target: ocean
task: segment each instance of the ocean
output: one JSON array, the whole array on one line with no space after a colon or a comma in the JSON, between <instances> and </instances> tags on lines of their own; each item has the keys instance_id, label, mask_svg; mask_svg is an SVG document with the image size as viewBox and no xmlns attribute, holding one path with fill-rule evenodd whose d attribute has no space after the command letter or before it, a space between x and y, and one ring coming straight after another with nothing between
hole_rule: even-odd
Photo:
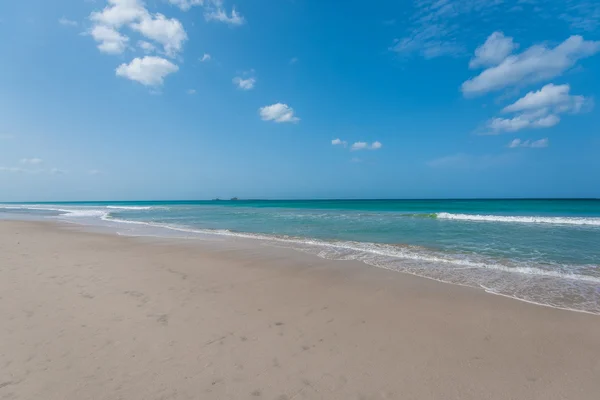
<instances>
[{"instance_id":1,"label":"ocean","mask_svg":"<svg viewBox=\"0 0 600 400\"><path fill-rule=\"evenodd\" d=\"M202 240L212 236L249 238L269 245L289 247L327 259L361 261L368 265L416 275L448 283L480 288L488 292L542 305L600 315L600 200L525 200L285 200L95 202L80 202L0 204L0 218L63 220L78 224L108 228L121 235L182 237Z\"/></svg>"}]
</instances>

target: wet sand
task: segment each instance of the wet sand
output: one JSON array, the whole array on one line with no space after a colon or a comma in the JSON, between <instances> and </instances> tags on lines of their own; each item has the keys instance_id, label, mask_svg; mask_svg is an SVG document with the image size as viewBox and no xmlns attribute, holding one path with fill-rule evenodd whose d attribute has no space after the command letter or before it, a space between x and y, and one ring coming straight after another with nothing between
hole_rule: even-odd
<instances>
[{"instance_id":1,"label":"wet sand","mask_svg":"<svg viewBox=\"0 0 600 400\"><path fill-rule=\"evenodd\" d=\"M375 268L353 261L329 261L298 252L240 240L185 240L143 239L84 232L73 226L47 223L0 221L0 399L145 399L360 399L596 399L600 397L600 317L538 306L469 289Z\"/></svg>"}]
</instances>

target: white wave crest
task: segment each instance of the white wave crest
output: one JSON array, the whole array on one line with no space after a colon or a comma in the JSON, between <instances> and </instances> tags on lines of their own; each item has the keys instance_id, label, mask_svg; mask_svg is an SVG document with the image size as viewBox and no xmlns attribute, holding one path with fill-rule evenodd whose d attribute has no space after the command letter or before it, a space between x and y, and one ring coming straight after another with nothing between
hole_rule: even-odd
<instances>
[{"instance_id":1,"label":"white wave crest","mask_svg":"<svg viewBox=\"0 0 600 400\"><path fill-rule=\"evenodd\" d=\"M126 210L149 210L154 209L157 207L147 206L106 206L107 209Z\"/></svg>"},{"instance_id":2,"label":"white wave crest","mask_svg":"<svg viewBox=\"0 0 600 400\"><path fill-rule=\"evenodd\" d=\"M469 221L492 222L523 223L548 224L577 225L600 226L600 218L594 217L553 217L531 216L511 216L489 215L465 214L457 214L442 212L437 214L437 218L443 219Z\"/></svg>"},{"instance_id":3,"label":"white wave crest","mask_svg":"<svg viewBox=\"0 0 600 400\"><path fill-rule=\"evenodd\" d=\"M142 225L195 234L226 236L248 239L260 240L291 245L304 245L313 246L324 249L341 250L427 263L451 265L455 269L475 269L494 270L503 272L552 278L566 279L600 284L600 278L591 276L521 265L503 265L486 259L472 260L457 256L453 256L417 246L398 246L376 243L347 241L329 242L316 239L270 235L254 233L236 232L228 230L196 229L159 223L126 220L113 218L104 215L103 220L128 224Z\"/></svg>"}]
</instances>

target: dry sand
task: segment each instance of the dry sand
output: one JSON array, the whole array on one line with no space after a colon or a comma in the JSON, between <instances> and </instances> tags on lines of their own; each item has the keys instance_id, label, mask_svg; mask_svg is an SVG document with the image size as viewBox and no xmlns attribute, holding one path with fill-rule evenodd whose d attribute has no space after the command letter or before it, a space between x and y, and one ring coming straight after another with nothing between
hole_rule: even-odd
<instances>
[{"instance_id":1,"label":"dry sand","mask_svg":"<svg viewBox=\"0 0 600 400\"><path fill-rule=\"evenodd\" d=\"M370 267L357 262L324 260L306 254L240 241L219 242L146 240L83 232L55 224L0 221L0 399L145 399L541 399L600 399L600 317L542 307L468 289Z\"/></svg>"}]
</instances>

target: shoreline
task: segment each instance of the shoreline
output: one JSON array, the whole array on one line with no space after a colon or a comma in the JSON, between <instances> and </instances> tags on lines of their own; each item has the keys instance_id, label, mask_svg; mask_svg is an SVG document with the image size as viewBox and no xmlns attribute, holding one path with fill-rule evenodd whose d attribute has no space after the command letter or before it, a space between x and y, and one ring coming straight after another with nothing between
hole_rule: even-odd
<instances>
[{"instance_id":1,"label":"shoreline","mask_svg":"<svg viewBox=\"0 0 600 400\"><path fill-rule=\"evenodd\" d=\"M597 316L545 307L490 294L478 289L453 285L365 265L361 262L327 260L293 250L242 241L214 240L204 242L162 238L136 238L88 232L85 228L60 223L0 221L0 314L4 322L0 334L0 398L186 399L256 398L273 399L310 398L347 399L355 398L567 399L594 399L600 391L600 346L600 320Z\"/></svg>"}]
</instances>

